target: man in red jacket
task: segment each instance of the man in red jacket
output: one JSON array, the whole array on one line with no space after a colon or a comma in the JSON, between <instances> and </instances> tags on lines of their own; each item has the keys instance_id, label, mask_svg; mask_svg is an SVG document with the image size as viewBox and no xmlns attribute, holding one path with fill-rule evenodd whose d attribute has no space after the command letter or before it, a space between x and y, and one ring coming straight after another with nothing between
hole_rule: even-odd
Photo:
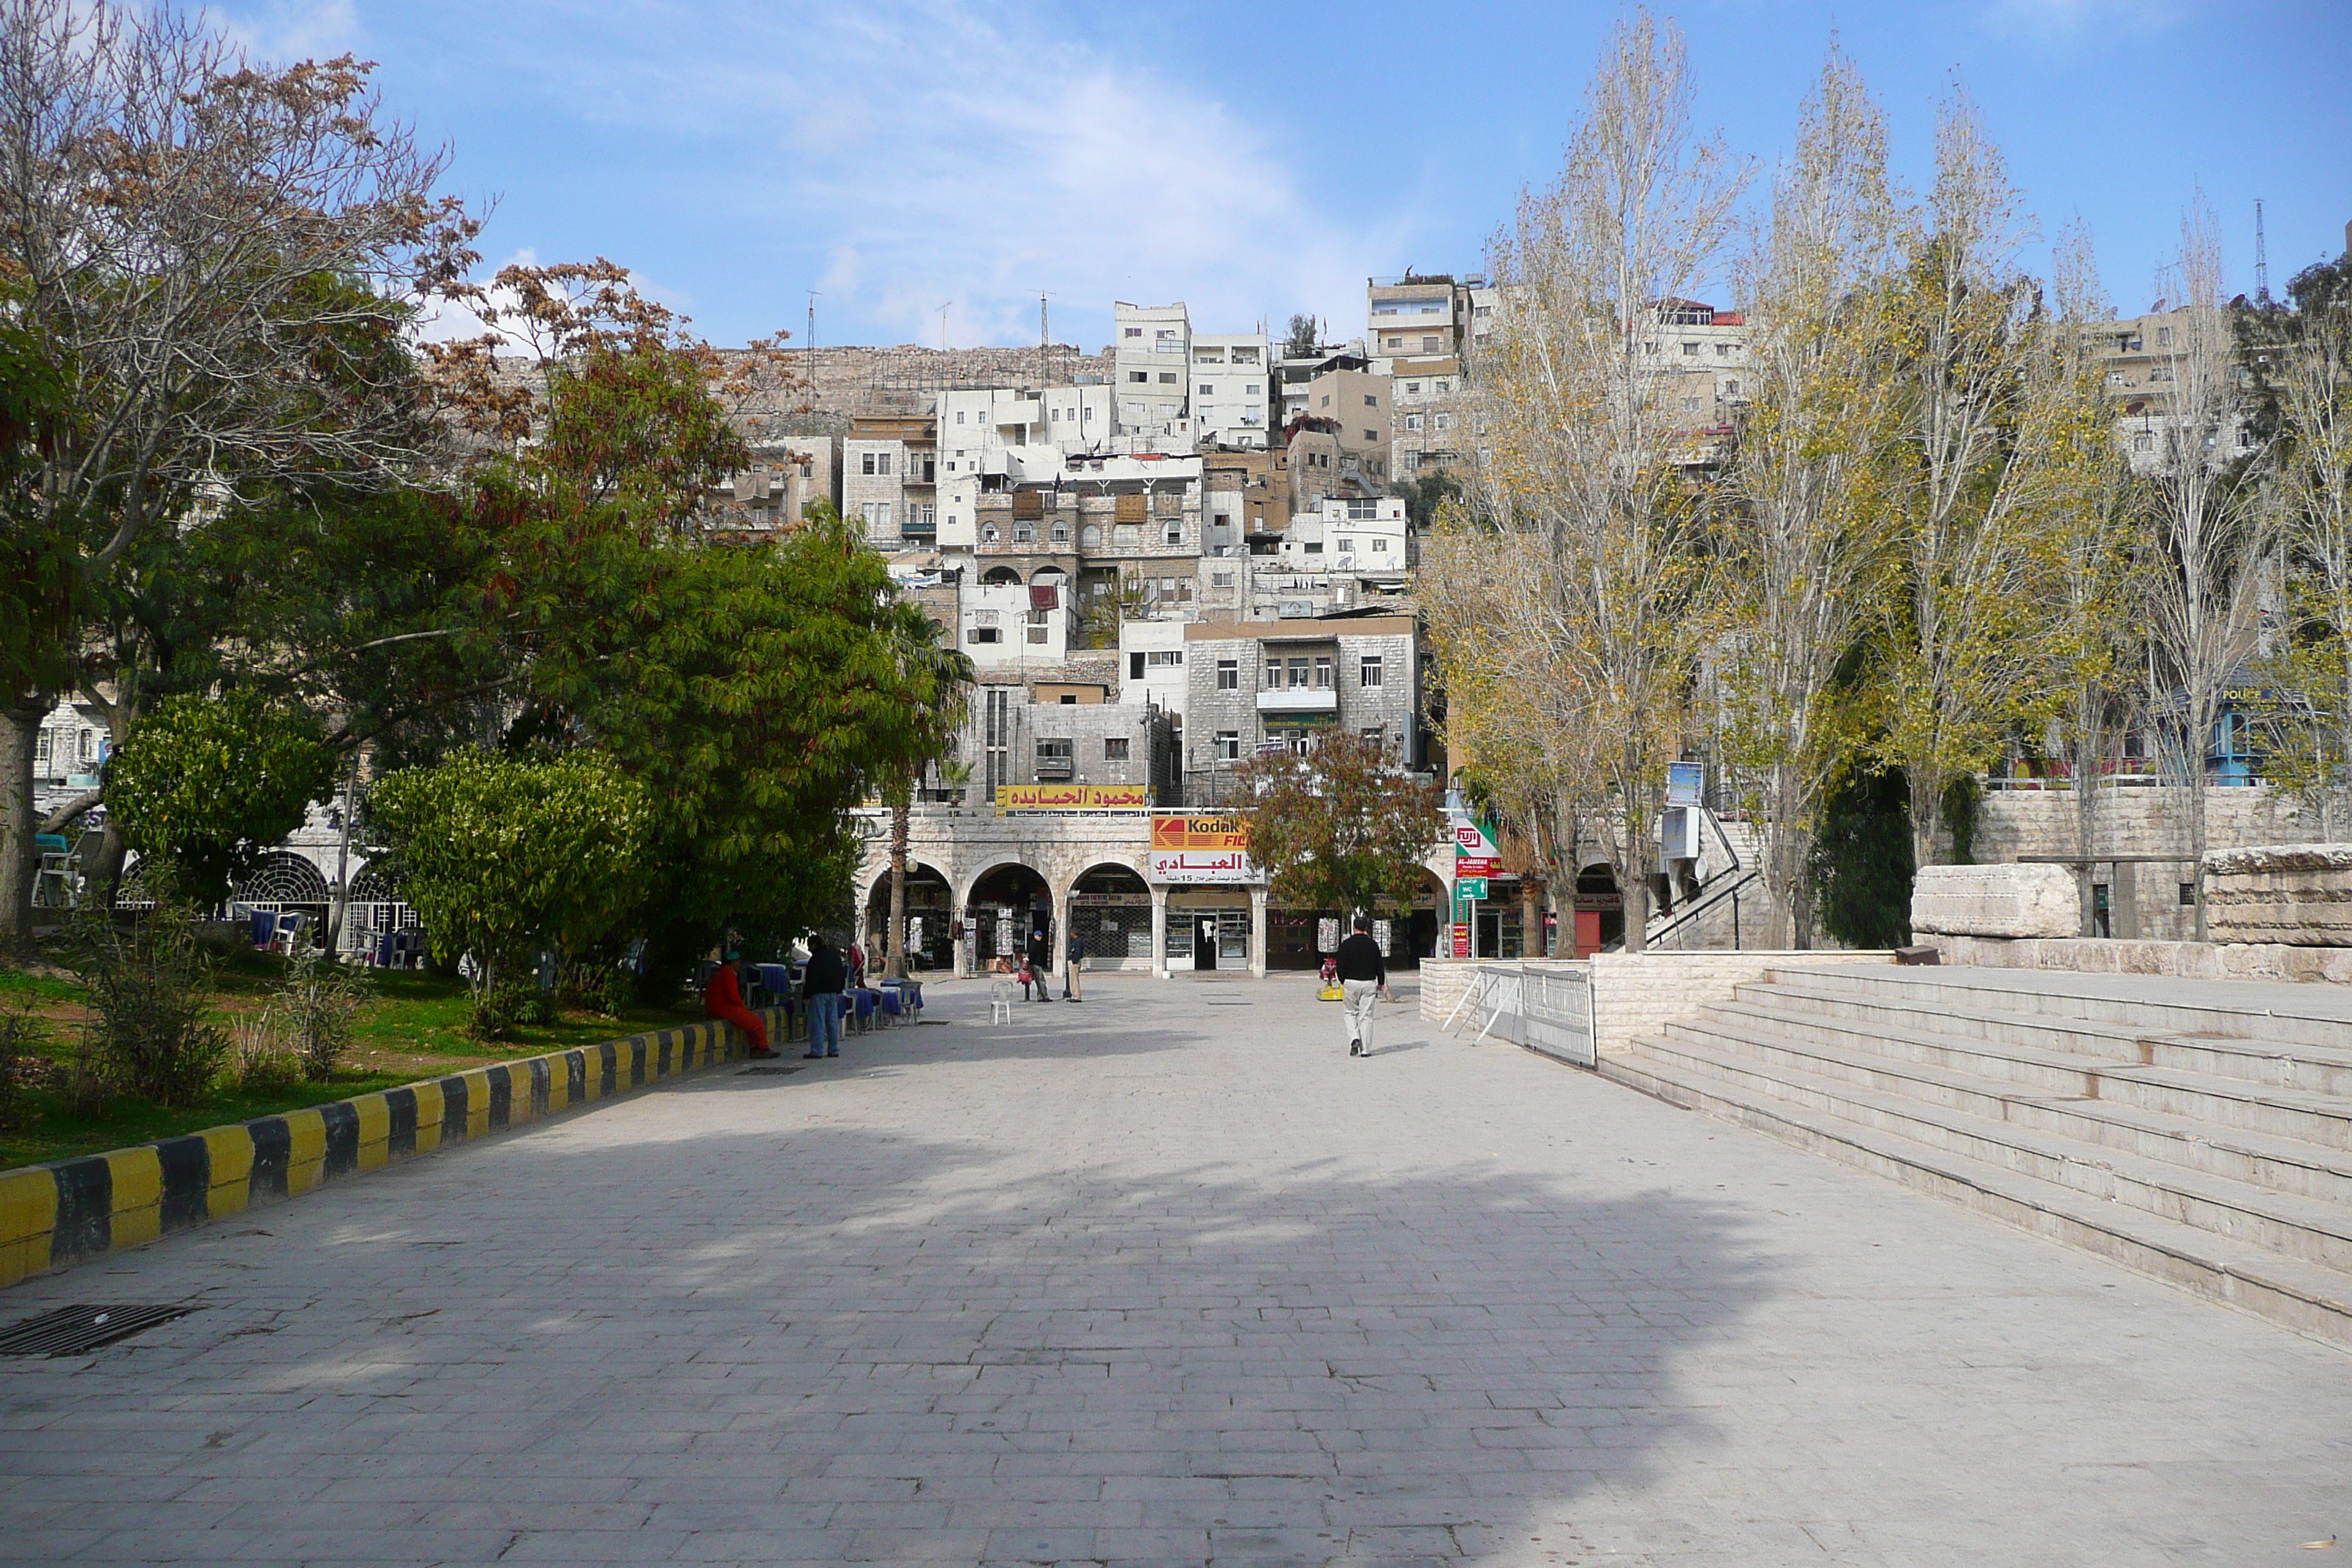
<instances>
[{"instance_id":1,"label":"man in red jacket","mask_svg":"<svg viewBox=\"0 0 2352 1568\"><path fill-rule=\"evenodd\" d=\"M775 1054L770 1048L764 1023L745 1006L737 971L740 952L730 950L725 961L712 972L704 996L707 1016L727 1022L743 1032L752 1044L748 1056L755 1059L772 1058Z\"/></svg>"}]
</instances>

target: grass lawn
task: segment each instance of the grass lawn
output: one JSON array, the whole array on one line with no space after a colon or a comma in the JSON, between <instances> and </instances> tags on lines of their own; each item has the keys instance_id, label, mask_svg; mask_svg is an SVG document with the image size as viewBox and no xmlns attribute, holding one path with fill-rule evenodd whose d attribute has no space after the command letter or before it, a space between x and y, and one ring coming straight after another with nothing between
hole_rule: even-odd
<instances>
[{"instance_id":1,"label":"grass lawn","mask_svg":"<svg viewBox=\"0 0 2352 1568\"><path fill-rule=\"evenodd\" d=\"M0 1169L111 1149L409 1083L489 1062L517 1058L698 1020L702 1010L682 998L676 1007L634 1007L616 1019L570 1011L551 1024L519 1026L515 1039L485 1047L466 1033L470 1008L464 982L417 972L370 972L376 994L357 1018L352 1050L331 1082L301 1085L283 1095L245 1094L230 1079L203 1104L182 1111L120 1100L96 1115L74 1115L57 1090L45 1087L30 1092L20 1125L0 1131ZM71 1059L86 1014L82 985L68 974L0 968L0 1009L35 1011L49 1026L40 1053L57 1060ZM266 1005L284 972L277 955L242 952L221 963L213 1017L223 1026Z\"/></svg>"}]
</instances>

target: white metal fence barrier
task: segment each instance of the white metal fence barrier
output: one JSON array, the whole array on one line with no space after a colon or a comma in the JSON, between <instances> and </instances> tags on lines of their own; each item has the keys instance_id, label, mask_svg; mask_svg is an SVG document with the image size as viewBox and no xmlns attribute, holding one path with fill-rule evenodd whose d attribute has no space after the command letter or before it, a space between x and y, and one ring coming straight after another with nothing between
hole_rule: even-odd
<instances>
[{"instance_id":1,"label":"white metal fence barrier","mask_svg":"<svg viewBox=\"0 0 2352 1568\"><path fill-rule=\"evenodd\" d=\"M1492 1034L1576 1065L1592 1067L1596 1059L1590 967L1574 961L1482 963L1444 1028L1456 1034L1473 1019L1480 1022L1474 1044Z\"/></svg>"}]
</instances>

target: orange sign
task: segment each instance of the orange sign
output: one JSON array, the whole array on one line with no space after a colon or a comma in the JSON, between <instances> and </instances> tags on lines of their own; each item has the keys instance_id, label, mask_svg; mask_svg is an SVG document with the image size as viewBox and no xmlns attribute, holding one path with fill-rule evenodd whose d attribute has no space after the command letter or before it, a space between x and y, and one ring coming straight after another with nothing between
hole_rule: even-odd
<instances>
[{"instance_id":1,"label":"orange sign","mask_svg":"<svg viewBox=\"0 0 2352 1568\"><path fill-rule=\"evenodd\" d=\"M1247 848L1247 823L1238 816L1227 816L1160 814L1152 817L1151 847L1155 850L1240 850Z\"/></svg>"}]
</instances>

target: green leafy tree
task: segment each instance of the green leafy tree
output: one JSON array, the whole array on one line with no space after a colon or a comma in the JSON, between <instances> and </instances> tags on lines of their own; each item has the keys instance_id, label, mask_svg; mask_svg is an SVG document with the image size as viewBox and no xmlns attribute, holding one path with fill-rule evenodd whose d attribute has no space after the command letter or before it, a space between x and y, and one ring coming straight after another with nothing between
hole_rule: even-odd
<instances>
[{"instance_id":1,"label":"green leafy tree","mask_svg":"<svg viewBox=\"0 0 2352 1568\"><path fill-rule=\"evenodd\" d=\"M1304 757L1291 754L1252 760L1238 771L1244 787L1254 799L1249 826L1249 855L1270 876L1272 899L1295 908L1365 913L1382 904L1409 909L1423 875L1422 862L1447 831L1442 786L1400 773L1377 742L1331 733Z\"/></svg>"},{"instance_id":2,"label":"green leafy tree","mask_svg":"<svg viewBox=\"0 0 2352 1568\"><path fill-rule=\"evenodd\" d=\"M1909 901L1914 872L1908 792L1901 773L1890 770L1853 775L1828 795L1811 856L1822 923L1832 938L1853 948L1873 949L1899 946L1909 938Z\"/></svg>"},{"instance_id":3,"label":"green leafy tree","mask_svg":"<svg viewBox=\"0 0 2352 1568\"><path fill-rule=\"evenodd\" d=\"M458 754L434 767L405 769L380 780L369 798L370 822L386 843L394 883L420 917L436 954L446 963L471 953L477 1030L489 1037L502 1031L505 994L520 983L541 944L575 954L607 936L642 908L653 881L656 815L653 792L597 752L583 750L545 761L477 752Z\"/></svg>"},{"instance_id":4,"label":"green leafy tree","mask_svg":"<svg viewBox=\"0 0 2352 1568\"><path fill-rule=\"evenodd\" d=\"M170 867L175 887L201 906L218 903L268 848L301 826L310 804L327 799L336 773L336 757L318 722L305 712L271 705L257 692L244 689L217 698L192 695L169 697L139 723L108 764L104 787L109 808L131 848Z\"/></svg>"},{"instance_id":5,"label":"green leafy tree","mask_svg":"<svg viewBox=\"0 0 2352 1568\"><path fill-rule=\"evenodd\" d=\"M1282 352L1290 358L1307 358L1314 355L1318 346L1318 321L1312 313L1295 313L1289 319Z\"/></svg>"}]
</instances>

